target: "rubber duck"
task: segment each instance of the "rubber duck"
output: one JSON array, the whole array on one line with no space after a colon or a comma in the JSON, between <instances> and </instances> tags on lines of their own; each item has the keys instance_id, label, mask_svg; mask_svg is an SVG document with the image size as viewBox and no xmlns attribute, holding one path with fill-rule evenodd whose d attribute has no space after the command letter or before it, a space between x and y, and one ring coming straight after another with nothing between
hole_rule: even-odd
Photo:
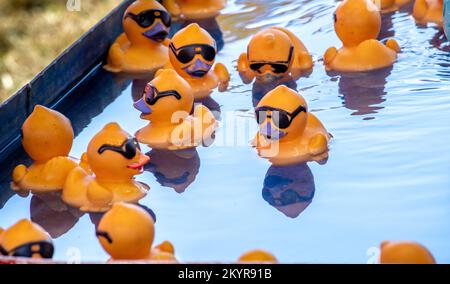
<instances>
[{"instance_id":1,"label":"rubber duck","mask_svg":"<svg viewBox=\"0 0 450 284\"><path fill-rule=\"evenodd\" d=\"M124 32L116 40L111 47L109 51L107 62L104 68L110 72L139 73L152 73L166 65L168 61L167 52L168 38L169 29L171 25L171 16L161 4L154 0L137 0L130 5L125 12L123 18L123 26Z\"/></svg>"},{"instance_id":2,"label":"rubber duck","mask_svg":"<svg viewBox=\"0 0 450 284\"><path fill-rule=\"evenodd\" d=\"M313 65L312 57L300 39L287 29L279 27L271 27L257 33L251 40L247 48L247 52L241 54L238 60L238 70L244 83L251 83L256 76L256 81L273 81L289 77L289 80L295 80L299 78L301 74L312 69Z\"/></svg>"},{"instance_id":3,"label":"rubber duck","mask_svg":"<svg viewBox=\"0 0 450 284\"><path fill-rule=\"evenodd\" d=\"M393 39L388 39L385 45L376 39L380 31L381 25L381 15L374 3L369 0L344 0L339 5L334 15L334 25L336 33L339 38L343 43L343 47L339 49L332 47L327 50L323 58L326 70L329 71L333 70L341 72L356 72L369 71L384 68L393 65L397 58L397 54L401 51L398 43Z\"/></svg>"},{"instance_id":4,"label":"rubber duck","mask_svg":"<svg viewBox=\"0 0 450 284\"><path fill-rule=\"evenodd\" d=\"M150 260L159 261L176 262L173 245L166 241L156 247L152 248L155 232L153 218L143 209L137 205L120 202L114 204L110 210L102 217L96 231L96 235L101 245L110 256L112 261L116 260Z\"/></svg>"},{"instance_id":5,"label":"rubber duck","mask_svg":"<svg viewBox=\"0 0 450 284\"><path fill-rule=\"evenodd\" d=\"M309 161L316 161L320 162L325 161L328 157L328 146L331 136L316 116L309 112L307 104L304 98L294 90L282 85L270 92L260 101L255 110L256 119L259 125L259 130L253 142L260 156L267 159L274 165L282 166L303 163Z\"/></svg>"},{"instance_id":6,"label":"rubber duck","mask_svg":"<svg viewBox=\"0 0 450 284\"><path fill-rule=\"evenodd\" d=\"M30 167L20 164L13 169L11 188L16 191L30 191L34 193L60 191L69 172L78 165L75 161L68 156L71 149L74 137L74 133L70 121L63 114L40 105L36 105L33 111L25 121L21 129L21 136L23 148L33 161L33 163Z\"/></svg>"},{"instance_id":7,"label":"rubber duck","mask_svg":"<svg viewBox=\"0 0 450 284\"><path fill-rule=\"evenodd\" d=\"M174 35L169 46L169 55L170 63L165 67L174 69L182 77L187 81L193 90L193 95L196 100L202 100L209 96L216 87L222 92L227 89L230 79L230 75L226 67L221 63L215 63L217 51L216 42L208 32L196 23L192 23L179 31Z\"/></svg>"},{"instance_id":8,"label":"rubber duck","mask_svg":"<svg viewBox=\"0 0 450 284\"><path fill-rule=\"evenodd\" d=\"M219 15L221 10L226 7L227 1L225 0L163 0L162 3L173 16L178 18L185 19L197 20L204 19L213 18Z\"/></svg>"},{"instance_id":9,"label":"rubber duck","mask_svg":"<svg viewBox=\"0 0 450 284\"><path fill-rule=\"evenodd\" d=\"M409 241L384 241L381 245L380 263L383 264L435 264L436 262L432 254L425 247L418 243Z\"/></svg>"},{"instance_id":10,"label":"rubber duck","mask_svg":"<svg viewBox=\"0 0 450 284\"><path fill-rule=\"evenodd\" d=\"M262 263L273 264L277 264L278 262L277 258L272 254L269 252L263 250L257 249L246 252L239 257L238 262L245 263Z\"/></svg>"},{"instance_id":11,"label":"rubber duck","mask_svg":"<svg viewBox=\"0 0 450 284\"><path fill-rule=\"evenodd\" d=\"M52 240L48 233L40 226L26 219L22 219L7 229L0 232L0 255L15 257L21 257L45 259L49 259L53 258L54 248Z\"/></svg>"},{"instance_id":12,"label":"rubber duck","mask_svg":"<svg viewBox=\"0 0 450 284\"><path fill-rule=\"evenodd\" d=\"M86 158L92 170L92 174L81 166L73 169L69 174L63 187L62 198L65 202L73 207L78 208L82 211L93 212L104 212L111 208L112 204L119 201L132 202L137 202L144 197L149 189L147 185L134 180L134 176L143 172L144 165L151 159L141 152L139 144L137 140L126 132L116 123L109 123L99 132L95 135L89 143L86 155Z\"/></svg>"},{"instance_id":13,"label":"rubber duck","mask_svg":"<svg viewBox=\"0 0 450 284\"><path fill-rule=\"evenodd\" d=\"M411 0L370 0L377 6L381 12L382 13L390 13L398 10L403 6L411 2Z\"/></svg>"},{"instance_id":14,"label":"rubber duck","mask_svg":"<svg viewBox=\"0 0 450 284\"><path fill-rule=\"evenodd\" d=\"M443 27L443 20L444 8L443 0L416 0L413 9L413 15L417 23L424 25L428 23L435 23L439 27Z\"/></svg>"},{"instance_id":15,"label":"rubber duck","mask_svg":"<svg viewBox=\"0 0 450 284\"><path fill-rule=\"evenodd\" d=\"M213 138L213 134L217 124L216 120L210 110L202 105L195 105L192 116L190 113L193 107L194 100L191 87L177 72L172 69L165 69L158 73L157 77L148 84L145 89L142 98L134 104L135 108L141 112L141 118L150 121L148 125L137 131L136 136L139 142L149 145L152 149L159 149L178 150L182 149L193 148L203 143L207 143Z\"/></svg>"}]
</instances>

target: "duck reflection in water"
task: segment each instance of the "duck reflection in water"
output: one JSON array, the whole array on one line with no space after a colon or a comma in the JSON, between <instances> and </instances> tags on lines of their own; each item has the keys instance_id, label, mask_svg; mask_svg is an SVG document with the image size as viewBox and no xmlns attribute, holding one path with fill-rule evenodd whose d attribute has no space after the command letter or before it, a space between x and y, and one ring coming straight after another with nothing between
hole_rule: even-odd
<instances>
[{"instance_id":1,"label":"duck reflection in water","mask_svg":"<svg viewBox=\"0 0 450 284\"><path fill-rule=\"evenodd\" d=\"M253 107L256 107L262 98L269 92L281 85L287 86L289 88L295 90L297 90L297 85L296 81L291 78L284 80L287 78L284 78L279 80L267 82L256 81L253 85L252 92L252 99Z\"/></svg>"},{"instance_id":2,"label":"duck reflection in water","mask_svg":"<svg viewBox=\"0 0 450 284\"><path fill-rule=\"evenodd\" d=\"M292 218L296 218L309 206L313 199L315 192L315 188L314 177L309 167L306 163L290 166L271 166L268 170L265 177L262 193L263 198L265 201L288 217Z\"/></svg>"},{"instance_id":3,"label":"duck reflection in water","mask_svg":"<svg viewBox=\"0 0 450 284\"><path fill-rule=\"evenodd\" d=\"M178 193L183 193L195 179L199 171L200 165L200 159L196 148L181 150L175 151L154 149L147 154L151 156L151 162L145 166L145 171L153 173L158 183L163 186L172 188Z\"/></svg>"}]
</instances>

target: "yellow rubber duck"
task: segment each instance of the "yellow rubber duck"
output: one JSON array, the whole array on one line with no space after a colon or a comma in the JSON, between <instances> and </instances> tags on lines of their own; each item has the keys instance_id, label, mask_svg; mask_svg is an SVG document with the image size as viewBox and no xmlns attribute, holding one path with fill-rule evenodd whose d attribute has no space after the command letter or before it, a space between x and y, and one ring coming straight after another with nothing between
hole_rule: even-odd
<instances>
[{"instance_id":1,"label":"yellow rubber duck","mask_svg":"<svg viewBox=\"0 0 450 284\"><path fill-rule=\"evenodd\" d=\"M163 0L162 3L173 16L179 18L183 19L196 20L213 18L219 15L221 10L226 7L227 1L225 0Z\"/></svg>"},{"instance_id":2,"label":"yellow rubber duck","mask_svg":"<svg viewBox=\"0 0 450 284\"><path fill-rule=\"evenodd\" d=\"M443 27L443 0L416 0L414 6L413 11L413 15L417 23L421 24L434 23L438 25L438 27Z\"/></svg>"},{"instance_id":3,"label":"yellow rubber duck","mask_svg":"<svg viewBox=\"0 0 450 284\"><path fill-rule=\"evenodd\" d=\"M226 67L221 63L214 64L217 52L216 42L208 32L202 28L197 23L193 23L179 31L174 35L169 46L169 53L170 63L165 68L173 68L182 77L187 81L193 90L193 95L196 100L201 100L207 98L217 86L222 93L227 89L230 79L229 73Z\"/></svg>"},{"instance_id":4,"label":"yellow rubber duck","mask_svg":"<svg viewBox=\"0 0 450 284\"><path fill-rule=\"evenodd\" d=\"M274 165L291 165L311 161L316 161L320 162L328 159L328 143L331 137L325 128L316 116L309 112L305 99L295 91L283 85L281 85L270 92L261 99L255 110L256 119L259 124L259 130L252 144L257 148L259 156L267 159Z\"/></svg>"},{"instance_id":5,"label":"yellow rubber duck","mask_svg":"<svg viewBox=\"0 0 450 284\"><path fill-rule=\"evenodd\" d=\"M20 220L12 226L5 230L0 229L0 255L15 257L23 257L43 259L44 258L49 259L53 258L54 248L52 240L48 233L40 226L26 219Z\"/></svg>"},{"instance_id":6,"label":"yellow rubber duck","mask_svg":"<svg viewBox=\"0 0 450 284\"><path fill-rule=\"evenodd\" d=\"M303 72L311 70L313 66L313 62L312 57L300 39L287 29L278 27L271 27L257 33L251 40L247 48L247 53L242 53L238 60L238 70L242 78L245 83L251 83L256 76L256 81L273 81L284 77L291 76L297 79Z\"/></svg>"},{"instance_id":7,"label":"yellow rubber duck","mask_svg":"<svg viewBox=\"0 0 450 284\"><path fill-rule=\"evenodd\" d=\"M217 126L216 120L210 110L206 107L202 105L196 105L192 115L190 115L193 105L194 100L191 88L187 82L172 69L165 69L158 73L157 77L148 84L144 91L143 97L134 104L135 108L141 112L141 118L150 121L148 125L141 129L136 133L136 137L140 143L146 144L155 149L164 149L175 150L192 148L202 144L206 144L213 138L213 134Z\"/></svg>"},{"instance_id":8,"label":"yellow rubber duck","mask_svg":"<svg viewBox=\"0 0 450 284\"><path fill-rule=\"evenodd\" d=\"M260 263L273 264L277 264L278 262L277 258L272 254L269 252L263 250L257 249L246 252L239 257L238 262L243 263Z\"/></svg>"},{"instance_id":9,"label":"yellow rubber duck","mask_svg":"<svg viewBox=\"0 0 450 284\"><path fill-rule=\"evenodd\" d=\"M167 47L168 43L168 34L171 23L171 16L161 4L154 0L137 0L128 7L124 14L123 21L123 26L124 32L116 40L110 48L107 63L104 67L107 70L113 72L136 73L152 73L166 65L168 61L168 51Z\"/></svg>"},{"instance_id":10,"label":"yellow rubber duck","mask_svg":"<svg viewBox=\"0 0 450 284\"><path fill-rule=\"evenodd\" d=\"M376 39L380 31L381 25L381 15L374 3L369 0L345 0L340 3L335 13L334 24L336 34L343 43L343 47L339 49L332 47L327 50L324 56L324 63L327 71L352 72L361 72L379 69L393 65L397 58L397 53L401 52L398 43L393 39L389 39L385 45L380 42Z\"/></svg>"},{"instance_id":11,"label":"yellow rubber duck","mask_svg":"<svg viewBox=\"0 0 450 284\"><path fill-rule=\"evenodd\" d=\"M37 104L33 111L25 121L21 129L22 143L24 149L34 162L29 168L22 164L17 166L13 169L11 188L16 191L30 191L34 193L60 191L69 172L78 164L68 156L72 146L74 134L70 121L65 116L58 112Z\"/></svg>"},{"instance_id":12,"label":"yellow rubber duck","mask_svg":"<svg viewBox=\"0 0 450 284\"><path fill-rule=\"evenodd\" d=\"M174 249L171 243L166 241L152 249L155 232L153 219L145 210L134 204L128 204L120 202L113 205L111 209L102 217L96 231L96 235L100 243L106 252L111 256L111 260L147 260L173 262L177 261L174 255Z\"/></svg>"},{"instance_id":13,"label":"yellow rubber duck","mask_svg":"<svg viewBox=\"0 0 450 284\"><path fill-rule=\"evenodd\" d=\"M418 243L409 241L385 241L381 243L381 248L380 263L383 264L435 264L436 262L432 254L425 247Z\"/></svg>"},{"instance_id":14,"label":"yellow rubber duck","mask_svg":"<svg viewBox=\"0 0 450 284\"><path fill-rule=\"evenodd\" d=\"M112 204L119 201L130 202L137 202L144 197L149 189L147 185L134 180L134 176L143 172L144 165L151 159L141 152L139 144L136 139L127 133L116 123L109 123L99 132L93 137L88 146L86 157L87 161L93 172L92 174L81 166L73 169L69 174L63 187L62 198L65 202L73 207L78 208L82 211L95 212L104 212L111 208Z\"/></svg>"},{"instance_id":15,"label":"yellow rubber duck","mask_svg":"<svg viewBox=\"0 0 450 284\"><path fill-rule=\"evenodd\" d=\"M411 0L370 0L380 9L381 13L390 13L398 10L403 6L411 2Z\"/></svg>"}]
</instances>

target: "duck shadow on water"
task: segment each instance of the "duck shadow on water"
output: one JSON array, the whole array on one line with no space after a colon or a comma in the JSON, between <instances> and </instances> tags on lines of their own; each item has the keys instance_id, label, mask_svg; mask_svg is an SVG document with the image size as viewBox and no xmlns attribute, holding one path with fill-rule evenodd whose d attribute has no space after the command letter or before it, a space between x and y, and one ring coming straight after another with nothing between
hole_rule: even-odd
<instances>
[{"instance_id":1,"label":"duck shadow on water","mask_svg":"<svg viewBox=\"0 0 450 284\"><path fill-rule=\"evenodd\" d=\"M308 165L306 163L290 166L271 166L268 170L265 177L262 192L263 199L276 209L281 212L286 216L290 218L297 218L311 203L315 194L315 186L314 177Z\"/></svg>"}]
</instances>

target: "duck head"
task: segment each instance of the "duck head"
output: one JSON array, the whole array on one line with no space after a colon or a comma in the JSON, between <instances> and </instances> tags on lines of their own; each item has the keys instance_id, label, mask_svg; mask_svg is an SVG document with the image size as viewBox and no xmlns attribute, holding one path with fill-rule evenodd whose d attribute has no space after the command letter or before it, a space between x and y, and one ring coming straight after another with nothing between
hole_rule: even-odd
<instances>
[{"instance_id":1,"label":"duck head","mask_svg":"<svg viewBox=\"0 0 450 284\"><path fill-rule=\"evenodd\" d=\"M343 42L344 46L350 47L359 45L363 41L377 38L381 28L381 16L378 8L371 0L344 0L339 5L334 15L334 25L336 33L340 40Z\"/></svg>"},{"instance_id":2,"label":"duck head","mask_svg":"<svg viewBox=\"0 0 450 284\"><path fill-rule=\"evenodd\" d=\"M22 145L29 156L36 162L45 162L57 156L68 156L71 149L74 137L73 129L69 119L60 113L40 105L36 105L33 111L23 124L21 131Z\"/></svg>"},{"instance_id":3,"label":"duck head","mask_svg":"<svg viewBox=\"0 0 450 284\"><path fill-rule=\"evenodd\" d=\"M171 24L171 16L161 4L154 0L137 0L128 7L124 14L123 21L123 25L124 31L127 37L132 44L141 45L148 43L149 40L156 43L162 43L168 36L169 29Z\"/></svg>"},{"instance_id":4,"label":"duck head","mask_svg":"<svg viewBox=\"0 0 450 284\"><path fill-rule=\"evenodd\" d=\"M143 172L144 165L149 162L150 158L142 153L139 144L136 139L123 130L117 123L109 123L99 132L93 137L88 146L87 153L87 158L90 166L95 174L97 179L107 182L126 182L132 179L134 176Z\"/></svg>"},{"instance_id":5,"label":"duck head","mask_svg":"<svg viewBox=\"0 0 450 284\"><path fill-rule=\"evenodd\" d=\"M152 121L154 123L169 123L167 124L178 123L180 119L182 119L188 115L192 108L194 100L192 89L188 83L173 69L163 69L154 80L147 84L141 99L134 103L134 107L141 112L141 118Z\"/></svg>"},{"instance_id":6,"label":"duck head","mask_svg":"<svg viewBox=\"0 0 450 284\"><path fill-rule=\"evenodd\" d=\"M289 36L279 30L270 28L259 32L252 38L248 46L247 54L247 58L250 69L253 71L256 77L263 81L270 81L287 75L290 71L294 56L294 46Z\"/></svg>"},{"instance_id":7,"label":"duck head","mask_svg":"<svg viewBox=\"0 0 450 284\"><path fill-rule=\"evenodd\" d=\"M202 78L208 73L214 64L217 51L216 46L216 42L208 32L197 24L193 23L182 29L173 36L170 46L169 55L170 61L175 70L184 78Z\"/></svg>"},{"instance_id":8,"label":"duck head","mask_svg":"<svg viewBox=\"0 0 450 284\"><path fill-rule=\"evenodd\" d=\"M278 261L276 257L271 253L260 249L257 249L246 252L239 257L238 262L253 263L274 263L272 264L278 263Z\"/></svg>"},{"instance_id":9,"label":"duck head","mask_svg":"<svg viewBox=\"0 0 450 284\"><path fill-rule=\"evenodd\" d=\"M114 259L130 260L137 259L144 259L149 255L154 239L154 222L151 216L143 209L137 205L118 202L114 204L110 210L104 214L99 223L96 233L98 240L107 253Z\"/></svg>"},{"instance_id":10,"label":"duck head","mask_svg":"<svg viewBox=\"0 0 450 284\"><path fill-rule=\"evenodd\" d=\"M0 255L21 257L38 258L52 258L54 250L53 244L50 236L42 227L26 219L22 219L12 226L4 231L0 235Z\"/></svg>"},{"instance_id":11,"label":"duck head","mask_svg":"<svg viewBox=\"0 0 450 284\"><path fill-rule=\"evenodd\" d=\"M285 140L293 139L302 135L307 123L307 105L305 99L295 91L283 85L281 85L268 93L260 101L255 109L256 118L259 124L259 133L267 139L273 141L282 139Z\"/></svg>"},{"instance_id":12,"label":"duck head","mask_svg":"<svg viewBox=\"0 0 450 284\"><path fill-rule=\"evenodd\" d=\"M409 241L383 241L380 247L381 248L380 263L385 264L436 264L435 260L432 254L425 247L418 243Z\"/></svg>"}]
</instances>

